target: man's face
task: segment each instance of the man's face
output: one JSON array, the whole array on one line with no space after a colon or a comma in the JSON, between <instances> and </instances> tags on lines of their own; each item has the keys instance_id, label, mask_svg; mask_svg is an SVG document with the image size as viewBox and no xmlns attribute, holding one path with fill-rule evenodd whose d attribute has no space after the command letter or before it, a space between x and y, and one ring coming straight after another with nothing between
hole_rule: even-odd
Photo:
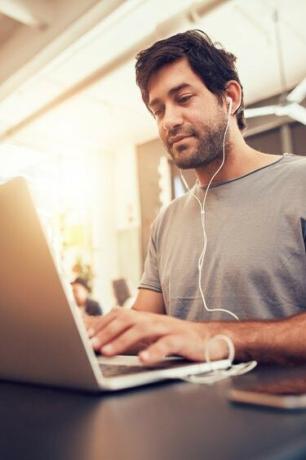
<instances>
[{"instance_id":1,"label":"man's face","mask_svg":"<svg viewBox=\"0 0 306 460\"><path fill-rule=\"evenodd\" d=\"M150 78L148 87L149 93L149 107L157 121L160 137L169 153L178 167L182 169L195 168L206 165L217 158L222 158L223 150L223 139L227 122L226 110L220 104L216 96L208 90L198 75L194 73L186 59L182 58L170 64L165 65Z\"/></svg>"}]
</instances>

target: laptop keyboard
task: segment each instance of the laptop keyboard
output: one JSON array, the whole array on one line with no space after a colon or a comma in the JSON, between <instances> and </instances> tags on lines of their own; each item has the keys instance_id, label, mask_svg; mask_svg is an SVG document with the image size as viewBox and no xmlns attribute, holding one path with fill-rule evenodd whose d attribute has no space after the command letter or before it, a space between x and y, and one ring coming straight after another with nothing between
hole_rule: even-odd
<instances>
[{"instance_id":1,"label":"laptop keyboard","mask_svg":"<svg viewBox=\"0 0 306 460\"><path fill-rule=\"evenodd\" d=\"M190 362L183 360L174 360L172 361L167 361L163 362L150 366L144 367L146 366L125 365L109 364L99 363L99 366L102 372L104 377L112 377L126 375L137 374L154 370L163 369L168 369L186 366L187 362L190 366Z\"/></svg>"}]
</instances>

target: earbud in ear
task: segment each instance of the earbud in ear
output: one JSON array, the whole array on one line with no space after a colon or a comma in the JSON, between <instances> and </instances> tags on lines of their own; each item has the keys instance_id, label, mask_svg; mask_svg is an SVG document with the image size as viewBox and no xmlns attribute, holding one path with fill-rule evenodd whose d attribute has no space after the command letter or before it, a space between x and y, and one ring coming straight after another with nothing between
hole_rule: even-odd
<instances>
[{"instance_id":1,"label":"earbud in ear","mask_svg":"<svg viewBox=\"0 0 306 460\"><path fill-rule=\"evenodd\" d=\"M226 98L226 102L228 107L228 115L230 115L232 111L232 101L231 97L227 96Z\"/></svg>"}]
</instances>

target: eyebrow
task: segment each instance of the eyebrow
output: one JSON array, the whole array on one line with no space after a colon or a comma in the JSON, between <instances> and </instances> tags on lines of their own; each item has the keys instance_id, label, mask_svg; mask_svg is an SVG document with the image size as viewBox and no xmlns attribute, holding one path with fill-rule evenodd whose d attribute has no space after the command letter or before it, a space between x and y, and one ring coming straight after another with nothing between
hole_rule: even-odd
<instances>
[{"instance_id":1,"label":"eyebrow","mask_svg":"<svg viewBox=\"0 0 306 460\"><path fill-rule=\"evenodd\" d=\"M178 92L182 89L189 88L191 88L191 85L183 82L183 83L180 84L174 87L169 90L168 95L172 96L174 94ZM158 97L150 101L149 100L148 106L150 109L155 105L159 104L160 103L160 99Z\"/></svg>"}]
</instances>

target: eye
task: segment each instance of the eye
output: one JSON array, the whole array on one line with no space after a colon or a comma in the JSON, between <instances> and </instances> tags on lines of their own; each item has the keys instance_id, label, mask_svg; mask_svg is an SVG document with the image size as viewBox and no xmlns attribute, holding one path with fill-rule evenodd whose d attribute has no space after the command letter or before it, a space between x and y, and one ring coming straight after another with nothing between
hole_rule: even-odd
<instances>
[{"instance_id":1,"label":"eye","mask_svg":"<svg viewBox=\"0 0 306 460\"><path fill-rule=\"evenodd\" d=\"M178 97L178 102L183 104L188 102L191 99L192 95L190 94L186 95L183 95Z\"/></svg>"},{"instance_id":2,"label":"eye","mask_svg":"<svg viewBox=\"0 0 306 460\"><path fill-rule=\"evenodd\" d=\"M159 118L162 114L163 110L161 107L159 107L154 109L153 108L152 113L155 118Z\"/></svg>"}]
</instances>

